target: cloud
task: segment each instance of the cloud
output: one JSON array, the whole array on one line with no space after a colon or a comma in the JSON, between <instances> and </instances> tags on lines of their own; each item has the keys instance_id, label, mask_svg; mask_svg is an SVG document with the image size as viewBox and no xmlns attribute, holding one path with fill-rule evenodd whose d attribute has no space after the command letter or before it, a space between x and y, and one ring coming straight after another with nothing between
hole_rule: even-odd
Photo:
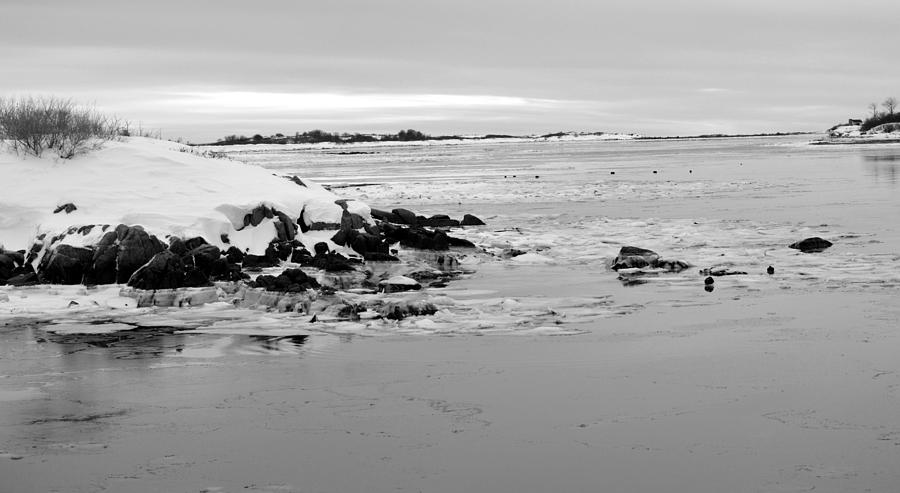
<instances>
[{"instance_id":1,"label":"cloud","mask_svg":"<svg viewBox=\"0 0 900 493\"><path fill-rule=\"evenodd\" d=\"M544 107L553 106L559 103L554 100L492 95L413 94L355 93L314 92L310 93L285 93L238 91L214 91L210 92L185 92L173 94L157 102L162 105L182 108L185 112L200 113L252 113L333 112L401 109L443 109L492 107L501 108Z\"/></svg>"}]
</instances>

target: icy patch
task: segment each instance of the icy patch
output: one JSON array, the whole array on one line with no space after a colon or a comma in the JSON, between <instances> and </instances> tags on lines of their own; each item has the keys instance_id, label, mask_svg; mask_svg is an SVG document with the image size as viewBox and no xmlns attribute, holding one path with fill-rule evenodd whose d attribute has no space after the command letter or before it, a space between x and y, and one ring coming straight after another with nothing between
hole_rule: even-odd
<instances>
[{"instance_id":1,"label":"icy patch","mask_svg":"<svg viewBox=\"0 0 900 493\"><path fill-rule=\"evenodd\" d=\"M59 335L88 334L108 334L122 331L135 330L137 326L128 324L111 322L112 323L100 323L96 324L71 322L63 322L43 326L42 329Z\"/></svg>"}]
</instances>

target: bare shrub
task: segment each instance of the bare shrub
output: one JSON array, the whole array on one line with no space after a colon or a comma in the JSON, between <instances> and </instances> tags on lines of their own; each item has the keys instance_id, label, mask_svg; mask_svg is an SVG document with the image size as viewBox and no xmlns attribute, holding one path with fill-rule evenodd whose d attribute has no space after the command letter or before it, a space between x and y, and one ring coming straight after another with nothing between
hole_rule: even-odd
<instances>
[{"instance_id":1,"label":"bare shrub","mask_svg":"<svg viewBox=\"0 0 900 493\"><path fill-rule=\"evenodd\" d=\"M69 159L81 153L99 148L103 143L116 138L120 130L119 121L99 113L92 108L77 105L70 100L53 97L29 97L25 98L0 99L0 137L17 153L21 152L39 157L48 149L64 159Z\"/></svg>"}]
</instances>

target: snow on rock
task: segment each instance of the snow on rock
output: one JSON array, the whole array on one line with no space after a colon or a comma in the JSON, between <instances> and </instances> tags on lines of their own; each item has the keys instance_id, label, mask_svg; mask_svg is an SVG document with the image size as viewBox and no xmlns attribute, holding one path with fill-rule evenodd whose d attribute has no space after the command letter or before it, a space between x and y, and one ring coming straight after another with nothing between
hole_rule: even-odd
<instances>
[{"instance_id":1,"label":"snow on rock","mask_svg":"<svg viewBox=\"0 0 900 493\"><path fill-rule=\"evenodd\" d=\"M302 214L309 223L339 223L344 208L334 202L340 197L307 179L304 187L262 168L231 160L206 157L179 143L133 137L106 144L103 149L67 160L46 157L20 156L8 151L0 152L0 175L6 185L0 198L0 244L8 250L28 249L41 233L50 238L75 226L104 225L140 225L149 233L161 239L170 236L186 238L200 236L221 249L227 248L224 237L240 250L262 255L276 232L270 217L260 228L245 228L245 216L261 206L279 212L296 221ZM95 229L67 235L63 243L78 247L96 244L105 232ZM351 200L349 209L371 222L368 206ZM53 213L67 203L74 206L69 213Z\"/></svg>"}]
</instances>

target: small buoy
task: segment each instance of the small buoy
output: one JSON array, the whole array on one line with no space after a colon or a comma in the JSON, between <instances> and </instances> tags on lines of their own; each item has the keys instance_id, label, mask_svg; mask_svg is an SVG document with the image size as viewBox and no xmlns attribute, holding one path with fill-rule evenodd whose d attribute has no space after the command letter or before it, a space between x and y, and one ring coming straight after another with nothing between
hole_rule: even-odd
<instances>
[{"instance_id":1,"label":"small buoy","mask_svg":"<svg viewBox=\"0 0 900 493\"><path fill-rule=\"evenodd\" d=\"M611 171L610 173L611 175L615 175L615 171Z\"/></svg>"},{"instance_id":2,"label":"small buoy","mask_svg":"<svg viewBox=\"0 0 900 493\"><path fill-rule=\"evenodd\" d=\"M692 170L689 170L689 173L692 173Z\"/></svg>"},{"instance_id":3,"label":"small buoy","mask_svg":"<svg viewBox=\"0 0 900 493\"><path fill-rule=\"evenodd\" d=\"M715 282L713 278L714 277L709 276L704 279L704 283L707 285L711 285Z\"/></svg>"},{"instance_id":4,"label":"small buoy","mask_svg":"<svg viewBox=\"0 0 900 493\"><path fill-rule=\"evenodd\" d=\"M535 175L535 179L539 179L539 175Z\"/></svg>"},{"instance_id":5,"label":"small buoy","mask_svg":"<svg viewBox=\"0 0 900 493\"><path fill-rule=\"evenodd\" d=\"M774 269L772 266L768 266L767 270L766 272L770 275L774 274L775 270Z\"/></svg>"},{"instance_id":6,"label":"small buoy","mask_svg":"<svg viewBox=\"0 0 900 493\"><path fill-rule=\"evenodd\" d=\"M657 170L653 170L653 174L657 174L658 173Z\"/></svg>"},{"instance_id":7,"label":"small buoy","mask_svg":"<svg viewBox=\"0 0 900 493\"><path fill-rule=\"evenodd\" d=\"M504 175L504 178L507 178L507 175Z\"/></svg>"}]
</instances>

